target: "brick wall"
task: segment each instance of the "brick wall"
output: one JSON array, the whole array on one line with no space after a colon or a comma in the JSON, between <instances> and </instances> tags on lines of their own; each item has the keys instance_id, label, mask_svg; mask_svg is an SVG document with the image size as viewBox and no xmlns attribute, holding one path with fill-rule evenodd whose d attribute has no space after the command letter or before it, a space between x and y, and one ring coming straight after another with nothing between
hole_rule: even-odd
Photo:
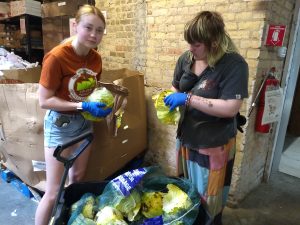
<instances>
[{"instance_id":1,"label":"brick wall","mask_svg":"<svg viewBox=\"0 0 300 225\"><path fill-rule=\"evenodd\" d=\"M250 98L248 100L246 109L248 109L258 90L262 81L263 77L269 70L272 66L276 68L276 77L281 80L284 61L277 56L278 47L266 47L264 44L268 24L287 25L287 30L283 46L287 46L290 31L292 14L294 8L295 0L284 1L280 0L274 0L268 2L254 3L256 1L248 2L248 9L253 11L262 18L264 22L263 29L253 32L252 36L259 34L261 35L259 45L254 48L251 46L246 46L247 51L246 60L250 66L253 62L253 67L249 67L251 75L249 81ZM270 160L272 153L276 128L276 124L272 125L270 134L264 134L255 132L254 129L256 114L256 110L253 110L253 112L248 120L248 122L245 136L243 137L240 152L237 156L232 184L230 192L230 202L234 204L242 199L246 194L269 176L268 171L270 164ZM255 55L254 51L258 51L257 56Z\"/></svg>"},{"instance_id":2,"label":"brick wall","mask_svg":"<svg viewBox=\"0 0 300 225\"><path fill-rule=\"evenodd\" d=\"M250 97L244 102L241 112L246 115L252 99L260 84L264 73L274 66L278 69L278 75L281 75L283 63L277 56L277 48L264 47L264 38L267 23L284 24L289 25L295 0L274 0L270 1L258 0L121 0L97 0L96 5L102 10L107 11L107 32L99 48L103 58L103 64L106 69L126 68L138 70L144 74L148 109L148 131L149 149L146 159L149 163L160 164L169 175L174 174L175 163L174 150L174 143L176 127L163 125L157 121L151 98L152 95L164 89L170 88L174 69L176 61L180 54L188 48L183 36L184 24L198 12L204 10L215 10L221 13L224 18L227 30L239 49L242 56L244 56L249 65L250 72L249 83L249 91ZM246 130L243 135L239 134L238 139L238 148L230 197L232 203L237 202L261 182L272 147L273 133L265 135L254 133L255 109L246 126ZM285 37L285 47L287 42L289 37Z\"/></svg>"}]
</instances>

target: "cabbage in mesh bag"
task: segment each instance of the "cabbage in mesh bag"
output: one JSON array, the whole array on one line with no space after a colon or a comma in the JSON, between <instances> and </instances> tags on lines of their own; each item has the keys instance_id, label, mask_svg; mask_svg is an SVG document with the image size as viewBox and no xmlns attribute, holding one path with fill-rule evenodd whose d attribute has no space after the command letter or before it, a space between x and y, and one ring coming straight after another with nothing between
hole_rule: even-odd
<instances>
[{"instance_id":1,"label":"cabbage in mesh bag","mask_svg":"<svg viewBox=\"0 0 300 225\"><path fill-rule=\"evenodd\" d=\"M114 103L114 97L110 91L104 87L100 87L95 89L92 94L87 97L86 101L91 102L101 102L105 104L107 108L112 108ZM88 112L82 112L82 116L83 115L85 119L98 122L102 120L104 118L100 117L96 117L92 115Z\"/></svg>"},{"instance_id":2,"label":"cabbage in mesh bag","mask_svg":"<svg viewBox=\"0 0 300 225\"><path fill-rule=\"evenodd\" d=\"M94 194L90 193L85 193L80 199L71 206L71 215L67 224L67 225L86 224L94 224L96 225L96 223L92 223L95 215L97 211L98 199Z\"/></svg>"},{"instance_id":3,"label":"cabbage in mesh bag","mask_svg":"<svg viewBox=\"0 0 300 225\"><path fill-rule=\"evenodd\" d=\"M164 100L165 97L174 92L170 90L165 90L160 93L153 96L152 99L154 101L154 105L156 109L157 116L159 120L160 121L165 124L174 125L176 125L178 122L180 117L180 113L178 107L172 111L171 112L169 107L165 105Z\"/></svg>"},{"instance_id":4,"label":"cabbage in mesh bag","mask_svg":"<svg viewBox=\"0 0 300 225\"><path fill-rule=\"evenodd\" d=\"M98 196L98 200L99 204L98 209L101 210L106 207L111 207L118 211L123 217L124 221L131 225L152 225L156 224L161 225L173 225L194 224L197 216L200 203L199 201L200 197L197 190L191 182L185 179L167 177L159 167L146 167L130 171L128 171L112 180L107 184L102 194ZM112 224L116 225L117 223Z\"/></svg>"}]
</instances>

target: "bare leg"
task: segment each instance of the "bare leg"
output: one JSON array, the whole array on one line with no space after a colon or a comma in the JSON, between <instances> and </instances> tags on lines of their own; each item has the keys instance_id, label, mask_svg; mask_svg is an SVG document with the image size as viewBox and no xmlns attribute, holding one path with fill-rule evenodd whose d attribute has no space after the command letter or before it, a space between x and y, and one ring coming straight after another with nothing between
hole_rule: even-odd
<instances>
[{"instance_id":1,"label":"bare leg","mask_svg":"<svg viewBox=\"0 0 300 225\"><path fill-rule=\"evenodd\" d=\"M64 169L63 163L59 162L53 155L54 149L45 148L46 172L46 189L45 193L40 202L36 211L35 218L35 225L48 225L53 207L57 196L62 176ZM73 165L69 171L69 183L78 182L83 179L88 163L88 159L90 154L91 148L91 144L75 161ZM71 147L67 150L64 150L64 156L69 155L70 151L71 152L78 147L78 143L77 145Z\"/></svg>"},{"instance_id":2,"label":"bare leg","mask_svg":"<svg viewBox=\"0 0 300 225\"><path fill-rule=\"evenodd\" d=\"M40 202L36 211L35 218L35 225L48 225L51 214L52 209L55 201L60 184L61 178L63 173L64 167L62 163L56 160L53 156L54 149L49 148L45 148L46 173L46 186L45 193Z\"/></svg>"},{"instance_id":3,"label":"bare leg","mask_svg":"<svg viewBox=\"0 0 300 225\"><path fill-rule=\"evenodd\" d=\"M83 180L87 168L89 156L90 155L92 143L85 149L85 151L81 153L81 154L75 161L72 167L70 168L69 173L69 184L82 181L82 178Z\"/></svg>"}]
</instances>

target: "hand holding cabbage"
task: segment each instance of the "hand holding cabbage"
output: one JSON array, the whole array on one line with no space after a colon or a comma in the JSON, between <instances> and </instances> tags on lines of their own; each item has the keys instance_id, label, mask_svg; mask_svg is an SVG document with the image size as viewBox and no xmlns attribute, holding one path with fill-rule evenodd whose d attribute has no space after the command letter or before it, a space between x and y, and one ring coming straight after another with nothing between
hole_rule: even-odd
<instances>
[{"instance_id":1,"label":"hand holding cabbage","mask_svg":"<svg viewBox=\"0 0 300 225\"><path fill-rule=\"evenodd\" d=\"M92 116L99 117L106 117L112 110L111 108L107 108L105 109L106 106L107 105L101 102L82 102L82 110L86 112L89 112Z\"/></svg>"},{"instance_id":2,"label":"hand holding cabbage","mask_svg":"<svg viewBox=\"0 0 300 225\"><path fill-rule=\"evenodd\" d=\"M166 124L172 125L176 125L178 122L180 117L180 113L178 108L176 108L173 110L171 110L169 106L164 103L164 99L168 96L175 92L171 91L172 90L165 90L160 93L153 96L152 99L154 101L154 105L156 110L157 117L161 123Z\"/></svg>"},{"instance_id":3,"label":"hand holding cabbage","mask_svg":"<svg viewBox=\"0 0 300 225\"><path fill-rule=\"evenodd\" d=\"M89 96L87 98L85 102L82 102L82 111L83 109L82 115L86 118L84 119L95 121L100 121L109 114L111 113L114 102L114 97L110 91L103 87L95 89L93 93Z\"/></svg>"}]
</instances>

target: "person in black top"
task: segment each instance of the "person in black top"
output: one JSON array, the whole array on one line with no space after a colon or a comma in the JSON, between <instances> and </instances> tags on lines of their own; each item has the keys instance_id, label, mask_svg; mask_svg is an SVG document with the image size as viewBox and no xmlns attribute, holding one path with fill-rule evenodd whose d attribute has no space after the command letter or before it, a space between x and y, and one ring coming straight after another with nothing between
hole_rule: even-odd
<instances>
[{"instance_id":1,"label":"person in black top","mask_svg":"<svg viewBox=\"0 0 300 225\"><path fill-rule=\"evenodd\" d=\"M184 36L189 45L189 50L183 53L178 59L174 73L172 88L175 92L167 96L164 100L165 104L172 110L179 106L181 115L177 131L177 142L178 175L183 175L196 185L201 197L201 202L207 216L200 219L204 224L217 225L222 224L222 211L225 205L229 190L236 147L237 122L236 118L244 98L248 98L248 66L243 57L239 54L235 45L226 31L223 19L218 12L204 11L199 13L185 25Z\"/></svg>"}]
</instances>

